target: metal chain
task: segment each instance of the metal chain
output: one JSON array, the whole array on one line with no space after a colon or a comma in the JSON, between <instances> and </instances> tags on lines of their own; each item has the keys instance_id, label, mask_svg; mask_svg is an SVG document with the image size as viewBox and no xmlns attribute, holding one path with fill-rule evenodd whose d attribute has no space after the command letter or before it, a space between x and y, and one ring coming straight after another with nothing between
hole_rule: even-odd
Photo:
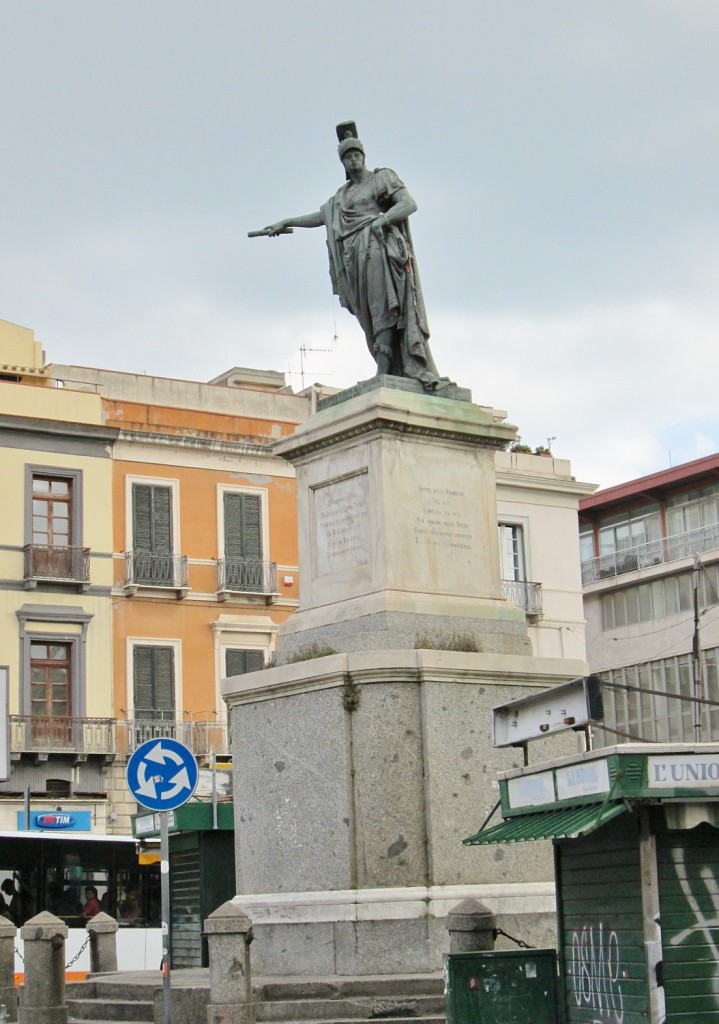
<instances>
[{"instance_id":1,"label":"metal chain","mask_svg":"<svg viewBox=\"0 0 719 1024\"><path fill-rule=\"evenodd\" d=\"M67 970L77 961L88 945L91 937L89 932L84 942L76 954L65 966L65 970Z\"/></svg>"},{"instance_id":2,"label":"metal chain","mask_svg":"<svg viewBox=\"0 0 719 1024\"><path fill-rule=\"evenodd\" d=\"M500 928L495 928L494 930L495 936L502 935L510 940L520 947L526 949L537 948L523 940L516 938Z\"/></svg>"},{"instance_id":3,"label":"metal chain","mask_svg":"<svg viewBox=\"0 0 719 1024\"><path fill-rule=\"evenodd\" d=\"M65 970L69 969L79 958L86 948L91 938L90 934L88 934L84 942L76 954L65 966ZM14 946L14 952L24 964L24 957L18 948Z\"/></svg>"}]
</instances>

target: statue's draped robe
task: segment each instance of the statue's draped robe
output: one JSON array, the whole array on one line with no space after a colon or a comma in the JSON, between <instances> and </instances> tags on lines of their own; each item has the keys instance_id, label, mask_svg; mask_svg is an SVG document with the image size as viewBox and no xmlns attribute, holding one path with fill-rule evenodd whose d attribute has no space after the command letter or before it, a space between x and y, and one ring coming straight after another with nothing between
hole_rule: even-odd
<instances>
[{"instance_id":1,"label":"statue's draped robe","mask_svg":"<svg viewBox=\"0 0 719 1024\"><path fill-rule=\"evenodd\" d=\"M357 318L364 332L371 355L377 360L376 333L384 329L397 327L400 341L393 352L389 373L418 380L429 390L436 388L439 378L428 344L429 331L408 221L404 220L385 229L381 240L371 229L372 222L392 207L391 197L405 186L392 169L379 168L357 186L349 180L321 209L326 227L333 292L339 296L340 303Z\"/></svg>"}]
</instances>

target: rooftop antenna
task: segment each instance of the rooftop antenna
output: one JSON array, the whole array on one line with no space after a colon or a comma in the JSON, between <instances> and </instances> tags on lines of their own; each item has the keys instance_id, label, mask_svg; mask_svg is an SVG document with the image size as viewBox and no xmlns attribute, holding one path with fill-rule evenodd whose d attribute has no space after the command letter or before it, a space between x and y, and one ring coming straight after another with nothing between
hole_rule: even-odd
<instances>
[{"instance_id":1,"label":"rooftop antenna","mask_svg":"<svg viewBox=\"0 0 719 1024\"><path fill-rule=\"evenodd\" d=\"M300 357L300 369L299 373L301 378L301 386L304 391L305 385L305 355L309 353L325 353L332 354L332 349L324 348L313 348L302 344L299 349ZM334 374L327 372L318 372L316 376L332 377ZM289 374L297 373L297 371L288 370Z\"/></svg>"}]
</instances>

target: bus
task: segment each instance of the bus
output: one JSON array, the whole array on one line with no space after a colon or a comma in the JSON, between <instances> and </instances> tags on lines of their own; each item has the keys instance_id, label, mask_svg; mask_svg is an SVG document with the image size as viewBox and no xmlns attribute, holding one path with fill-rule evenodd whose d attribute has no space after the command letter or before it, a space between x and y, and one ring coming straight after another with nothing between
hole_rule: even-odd
<instances>
[{"instance_id":1,"label":"bus","mask_svg":"<svg viewBox=\"0 0 719 1024\"><path fill-rule=\"evenodd\" d=\"M160 867L158 852L141 853L136 838L72 832L0 831L0 890L4 903L0 909L18 928L15 969L18 974L23 974L23 944L19 930L25 922L42 911L48 911L63 920L68 927L66 958L68 976L82 976L90 970L89 946L85 944L88 913L98 908L118 920L117 946L119 970L155 970L160 968L162 959ZM88 896L97 901L88 905Z\"/></svg>"}]
</instances>

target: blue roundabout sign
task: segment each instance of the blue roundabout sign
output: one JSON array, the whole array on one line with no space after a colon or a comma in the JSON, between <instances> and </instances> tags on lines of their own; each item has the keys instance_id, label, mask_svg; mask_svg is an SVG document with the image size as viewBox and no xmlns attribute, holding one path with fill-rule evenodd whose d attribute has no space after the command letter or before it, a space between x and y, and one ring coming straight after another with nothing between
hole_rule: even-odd
<instances>
[{"instance_id":1,"label":"blue roundabout sign","mask_svg":"<svg viewBox=\"0 0 719 1024\"><path fill-rule=\"evenodd\" d=\"M141 744L132 754L127 765L126 776L129 789L135 800L143 806L154 811L171 811L183 805L194 793L199 777L197 761L187 746L169 737L160 737Z\"/></svg>"}]
</instances>

